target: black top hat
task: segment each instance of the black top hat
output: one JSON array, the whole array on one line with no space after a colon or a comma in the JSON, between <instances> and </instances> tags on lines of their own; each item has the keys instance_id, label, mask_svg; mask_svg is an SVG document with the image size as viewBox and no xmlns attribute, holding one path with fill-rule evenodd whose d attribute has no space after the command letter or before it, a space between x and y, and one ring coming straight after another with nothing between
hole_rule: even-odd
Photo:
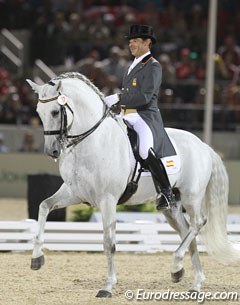
<instances>
[{"instance_id":1,"label":"black top hat","mask_svg":"<svg viewBox=\"0 0 240 305\"><path fill-rule=\"evenodd\" d=\"M153 30L151 26L145 25L131 25L130 29L129 34L128 36L124 36L128 39L137 38L149 38L151 39L153 44L157 43L156 42L156 38L153 32Z\"/></svg>"}]
</instances>

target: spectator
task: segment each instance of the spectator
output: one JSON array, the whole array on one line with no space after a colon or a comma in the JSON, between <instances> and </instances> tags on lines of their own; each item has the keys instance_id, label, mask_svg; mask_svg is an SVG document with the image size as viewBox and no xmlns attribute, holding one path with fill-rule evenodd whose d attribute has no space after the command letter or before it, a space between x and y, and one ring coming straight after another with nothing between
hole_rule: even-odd
<instances>
[{"instance_id":1,"label":"spectator","mask_svg":"<svg viewBox=\"0 0 240 305\"><path fill-rule=\"evenodd\" d=\"M77 71L86 76L91 80L94 82L96 81L97 75L99 75L97 70L96 67L97 66L101 66L99 59L100 59L100 55L98 51L94 49L92 51L88 53L86 57L77 62L75 66L76 66Z\"/></svg>"},{"instance_id":2,"label":"spectator","mask_svg":"<svg viewBox=\"0 0 240 305\"><path fill-rule=\"evenodd\" d=\"M180 83L178 81L178 85L176 88L176 93L178 96L178 100L185 103L193 103L199 86L197 79L204 78L205 74L203 70L198 67L197 59L197 55L195 52L191 52L188 48L183 48L180 52L180 60L176 65L176 76L178 80L182 79L189 80L188 82Z\"/></svg>"},{"instance_id":3,"label":"spectator","mask_svg":"<svg viewBox=\"0 0 240 305\"><path fill-rule=\"evenodd\" d=\"M80 19L80 18L79 14L75 13L72 13L69 18L69 23L70 25L67 37L67 56L71 58L71 60L75 63L81 59L82 51L82 49L81 44L82 46L81 38Z\"/></svg>"},{"instance_id":4,"label":"spectator","mask_svg":"<svg viewBox=\"0 0 240 305\"><path fill-rule=\"evenodd\" d=\"M89 30L89 38L92 44L92 47L99 52L100 57L101 61L102 59L107 57L109 53L109 49L111 45L111 35L110 30L105 24L102 19L99 15L89 27L88 32Z\"/></svg>"},{"instance_id":5,"label":"spectator","mask_svg":"<svg viewBox=\"0 0 240 305\"><path fill-rule=\"evenodd\" d=\"M157 58L161 53L165 53L161 62L163 69L163 78L161 94L161 102L182 102L197 103L196 90L203 92L199 95L201 100L204 101L204 91L198 86L199 80L205 80L207 24L207 1L148 1L144 0L138 1L128 0L126 5L122 5L122 1L115 2L103 0L95 2L91 0L85 1L72 0L50 1L12 1L0 0L0 27L12 30L26 29L31 31L29 45L31 66L38 57L51 67L56 74L66 71L78 71L89 77L105 94L110 94L121 87L119 82L122 78L122 65L130 65L131 57L124 35L130 25L134 23L150 23L157 31L156 35L161 42L152 49L153 55ZM218 53L215 57L215 80L232 80L234 85L240 71L240 46L239 33L240 7L238 1L219 1L217 32L217 49ZM36 112L35 97L24 88L25 76L23 81L8 71L6 71L5 56L0 54L0 122L10 124L28 124L39 125L39 120ZM218 93L223 96L222 92L226 89L225 82L220 83ZM175 71L176 85L169 65L167 57L171 58L170 64ZM23 62L28 66L28 55ZM27 36L20 34L24 39L24 47ZM117 76L118 84L112 75ZM215 96L215 102L220 100Z\"/></svg>"},{"instance_id":6,"label":"spectator","mask_svg":"<svg viewBox=\"0 0 240 305\"><path fill-rule=\"evenodd\" d=\"M121 85L121 81L123 78L123 76L127 68L128 62L123 58L122 54L122 50L117 46L113 46L110 50L109 57L105 59L101 62L103 71L108 75L113 75L117 77L118 81L117 85L120 89Z\"/></svg>"},{"instance_id":7,"label":"spectator","mask_svg":"<svg viewBox=\"0 0 240 305\"><path fill-rule=\"evenodd\" d=\"M185 79L189 78L192 74L191 67L191 60L190 55L191 51L187 48L184 48L180 50L180 59L178 63L176 65L176 77L179 79Z\"/></svg>"},{"instance_id":8,"label":"spectator","mask_svg":"<svg viewBox=\"0 0 240 305\"><path fill-rule=\"evenodd\" d=\"M165 87L171 87L175 85L176 81L176 71L175 67L171 62L171 60L167 53L166 55L165 53L159 56L159 61L162 67L162 72L163 76L162 81L162 86Z\"/></svg>"},{"instance_id":9,"label":"spectator","mask_svg":"<svg viewBox=\"0 0 240 305\"><path fill-rule=\"evenodd\" d=\"M202 52L205 48L205 43L207 35L206 36L207 30L207 15L204 10L203 5L196 3L191 6L191 8L186 12L185 17L187 25L187 30L186 34L187 44L188 48L197 52Z\"/></svg>"},{"instance_id":10,"label":"spectator","mask_svg":"<svg viewBox=\"0 0 240 305\"><path fill-rule=\"evenodd\" d=\"M180 60L176 65L176 75L178 79L193 79L191 80L198 79L204 79L205 77L205 65L202 64L198 54L195 52L191 52L189 49L185 48L180 51Z\"/></svg>"},{"instance_id":11,"label":"spectator","mask_svg":"<svg viewBox=\"0 0 240 305\"><path fill-rule=\"evenodd\" d=\"M10 81L9 80L9 73L4 67L0 67L0 96L4 96L8 94L9 92Z\"/></svg>"},{"instance_id":12,"label":"spectator","mask_svg":"<svg viewBox=\"0 0 240 305\"><path fill-rule=\"evenodd\" d=\"M62 12L57 12L54 16L54 22L50 24L49 25L47 31L46 53L46 63L51 66L62 65L65 63L65 60L67 52L67 41L68 25Z\"/></svg>"},{"instance_id":13,"label":"spectator","mask_svg":"<svg viewBox=\"0 0 240 305\"><path fill-rule=\"evenodd\" d=\"M4 136L1 132L0 135L0 153L5 153L9 152L9 151L8 147L4 144Z\"/></svg>"},{"instance_id":14,"label":"spectator","mask_svg":"<svg viewBox=\"0 0 240 305\"><path fill-rule=\"evenodd\" d=\"M229 72L230 78L231 79L233 79L235 75L236 66L237 68L240 64L240 47L236 44L236 40L234 36L232 35L227 35L224 40L224 44L219 47L218 49L218 53L222 58Z\"/></svg>"},{"instance_id":15,"label":"spectator","mask_svg":"<svg viewBox=\"0 0 240 305\"><path fill-rule=\"evenodd\" d=\"M47 29L48 27L47 18L45 14L41 14L37 19L36 23L31 32L30 41L30 56L31 64L33 65L36 59L40 59L45 62L46 60L47 37Z\"/></svg>"},{"instance_id":16,"label":"spectator","mask_svg":"<svg viewBox=\"0 0 240 305\"><path fill-rule=\"evenodd\" d=\"M226 101L228 109L228 114L229 112L228 118L229 122L234 123L235 123L239 122L240 118L240 77L235 81L237 82L232 82L227 86L226 91Z\"/></svg>"},{"instance_id":17,"label":"spectator","mask_svg":"<svg viewBox=\"0 0 240 305\"><path fill-rule=\"evenodd\" d=\"M226 80L230 78L230 75L225 63L223 59L219 54L215 54L214 56L215 66L215 76L216 80Z\"/></svg>"},{"instance_id":18,"label":"spectator","mask_svg":"<svg viewBox=\"0 0 240 305\"><path fill-rule=\"evenodd\" d=\"M1 123L10 124L21 124L22 122L21 116L22 114L22 107L20 99L18 94L16 93L14 93L9 95L3 106L3 122Z\"/></svg>"},{"instance_id":19,"label":"spectator","mask_svg":"<svg viewBox=\"0 0 240 305\"><path fill-rule=\"evenodd\" d=\"M174 95L176 80L176 72L175 67L171 62L169 55L164 53L160 55L158 59L162 67L162 83L160 87L160 93L158 99L158 104L159 108L162 103L173 103L174 101Z\"/></svg>"},{"instance_id":20,"label":"spectator","mask_svg":"<svg viewBox=\"0 0 240 305\"><path fill-rule=\"evenodd\" d=\"M35 142L35 138L32 132L28 131L24 134L24 136L23 141L21 147L17 150L20 152L39 152L39 148L37 147Z\"/></svg>"},{"instance_id":21,"label":"spectator","mask_svg":"<svg viewBox=\"0 0 240 305\"><path fill-rule=\"evenodd\" d=\"M101 90L102 92L105 96L117 93L119 93L122 91L119 88L118 83L119 85L118 81L119 81L116 76L112 75L106 75L105 81L105 85Z\"/></svg>"}]
</instances>

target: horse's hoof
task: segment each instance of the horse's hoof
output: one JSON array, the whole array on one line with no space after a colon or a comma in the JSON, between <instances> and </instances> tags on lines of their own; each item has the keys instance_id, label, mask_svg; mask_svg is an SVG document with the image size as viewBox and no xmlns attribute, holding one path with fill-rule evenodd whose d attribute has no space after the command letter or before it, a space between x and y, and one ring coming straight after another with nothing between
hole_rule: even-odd
<instances>
[{"instance_id":1,"label":"horse's hoof","mask_svg":"<svg viewBox=\"0 0 240 305\"><path fill-rule=\"evenodd\" d=\"M197 297L199 293L200 292L194 289L189 289L189 291L188 291L190 296L194 297L195 295Z\"/></svg>"},{"instance_id":2,"label":"horse's hoof","mask_svg":"<svg viewBox=\"0 0 240 305\"><path fill-rule=\"evenodd\" d=\"M43 264L44 266L44 255L39 256L41 257L36 258L32 258L31 261L31 269L34 270L38 270L40 269Z\"/></svg>"},{"instance_id":3,"label":"horse's hoof","mask_svg":"<svg viewBox=\"0 0 240 305\"><path fill-rule=\"evenodd\" d=\"M112 297L112 293L108 291L104 290L99 290L99 291L96 296L97 297L105 298L109 298Z\"/></svg>"},{"instance_id":4,"label":"horse's hoof","mask_svg":"<svg viewBox=\"0 0 240 305\"><path fill-rule=\"evenodd\" d=\"M172 282L176 283L181 281L183 277L185 272L183 267L182 269L175 273L171 273L171 276Z\"/></svg>"}]
</instances>

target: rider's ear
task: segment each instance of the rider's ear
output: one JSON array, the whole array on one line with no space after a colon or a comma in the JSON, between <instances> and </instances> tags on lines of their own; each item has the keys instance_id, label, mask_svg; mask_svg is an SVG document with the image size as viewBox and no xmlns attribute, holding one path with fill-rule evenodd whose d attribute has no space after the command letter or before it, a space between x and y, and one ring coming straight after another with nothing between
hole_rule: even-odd
<instances>
[{"instance_id":1,"label":"rider's ear","mask_svg":"<svg viewBox=\"0 0 240 305\"><path fill-rule=\"evenodd\" d=\"M62 90L62 84L61 80L59 81L57 82L59 83L56 83L57 88L56 89L57 92L61 92Z\"/></svg>"}]
</instances>

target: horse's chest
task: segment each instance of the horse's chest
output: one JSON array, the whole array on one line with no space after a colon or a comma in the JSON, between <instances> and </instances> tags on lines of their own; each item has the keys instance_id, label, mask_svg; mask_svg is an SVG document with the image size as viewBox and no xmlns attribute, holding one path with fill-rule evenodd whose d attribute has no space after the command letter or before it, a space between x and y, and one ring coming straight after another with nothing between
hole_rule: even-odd
<instances>
[{"instance_id":1,"label":"horse's chest","mask_svg":"<svg viewBox=\"0 0 240 305\"><path fill-rule=\"evenodd\" d=\"M61 176L65 183L76 195L79 194L83 195L88 193L93 183L93 174L87 169L89 168L77 166L74 162L68 162L68 164L63 163L59 168Z\"/></svg>"}]
</instances>

